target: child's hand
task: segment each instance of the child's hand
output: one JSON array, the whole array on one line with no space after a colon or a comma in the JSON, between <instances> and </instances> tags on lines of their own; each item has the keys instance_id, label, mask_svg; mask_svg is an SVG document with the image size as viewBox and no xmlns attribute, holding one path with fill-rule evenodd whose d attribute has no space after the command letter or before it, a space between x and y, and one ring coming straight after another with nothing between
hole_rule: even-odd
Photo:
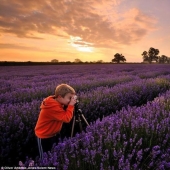
<instances>
[{"instance_id":1,"label":"child's hand","mask_svg":"<svg viewBox=\"0 0 170 170\"><path fill-rule=\"evenodd\" d=\"M75 105L77 101L77 96L76 95L72 97L70 101L69 105Z\"/></svg>"}]
</instances>

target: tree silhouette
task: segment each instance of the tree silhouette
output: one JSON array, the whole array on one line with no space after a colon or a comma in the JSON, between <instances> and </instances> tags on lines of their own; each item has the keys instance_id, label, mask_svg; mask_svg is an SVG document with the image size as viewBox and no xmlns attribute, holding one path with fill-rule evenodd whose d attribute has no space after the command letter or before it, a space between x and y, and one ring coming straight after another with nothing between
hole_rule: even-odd
<instances>
[{"instance_id":1,"label":"tree silhouette","mask_svg":"<svg viewBox=\"0 0 170 170\"><path fill-rule=\"evenodd\" d=\"M159 60L159 63L169 63L169 60L170 58L165 55L161 55L158 60Z\"/></svg>"},{"instance_id":2,"label":"tree silhouette","mask_svg":"<svg viewBox=\"0 0 170 170\"><path fill-rule=\"evenodd\" d=\"M95 63L103 63L103 60L99 60Z\"/></svg>"},{"instance_id":3,"label":"tree silhouette","mask_svg":"<svg viewBox=\"0 0 170 170\"><path fill-rule=\"evenodd\" d=\"M83 62L79 59L75 59L74 62L77 63L81 63Z\"/></svg>"},{"instance_id":4,"label":"tree silhouette","mask_svg":"<svg viewBox=\"0 0 170 170\"><path fill-rule=\"evenodd\" d=\"M56 63L60 62L56 59L52 59L51 62Z\"/></svg>"},{"instance_id":5,"label":"tree silhouette","mask_svg":"<svg viewBox=\"0 0 170 170\"><path fill-rule=\"evenodd\" d=\"M119 63L122 61L123 62L127 61L126 60L124 56L121 54L117 53L114 55L114 59L113 57L112 62Z\"/></svg>"},{"instance_id":6,"label":"tree silhouette","mask_svg":"<svg viewBox=\"0 0 170 170\"><path fill-rule=\"evenodd\" d=\"M143 61L149 61L147 62L152 63L154 61L158 62L159 57L158 54L159 54L159 50L152 47L151 46L148 52L146 51L145 51L141 54L143 57Z\"/></svg>"},{"instance_id":7,"label":"tree silhouette","mask_svg":"<svg viewBox=\"0 0 170 170\"><path fill-rule=\"evenodd\" d=\"M154 61L158 62L158 58L159 50L152 47L151 47L148 52L149 59L152 61L150 62Z\"/></svg>"},{"instance_id":8,"label":"tree silhouette","mask_svg":"<svg viewBox=\"0 0 170 170\"><path fill-rule=\"evenodd\" d=\"M143 57L143 61L149 61L149 59L147 51L145 51L141 54Z\"/></svg>"}]
</instances>

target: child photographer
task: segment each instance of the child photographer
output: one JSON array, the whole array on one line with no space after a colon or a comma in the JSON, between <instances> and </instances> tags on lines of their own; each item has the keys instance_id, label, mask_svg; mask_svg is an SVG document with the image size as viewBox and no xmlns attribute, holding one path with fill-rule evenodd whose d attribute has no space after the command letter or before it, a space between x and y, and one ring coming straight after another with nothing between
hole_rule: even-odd
<instances>
[{"instance_id":1,"label":"child photographer","mask_svg":"<svg viewBox=\"0 0 170 170\"><path fill-rule=\"evenodd\" d=\"M42 101L40 108L41 110L35 128L35 134L37 138L38 146L40 157L42 160L43 158L43 152L46 152L51 150L54 143L56 143L57 139L57 135L60 131L62 127L63 123L69 123L71 120L73 116L74 106L76 102L75 91L72 87L66 84L61 84L57 86L55 91L55 95L51 96L49 96Z\"/></svg>"}]
</instances>

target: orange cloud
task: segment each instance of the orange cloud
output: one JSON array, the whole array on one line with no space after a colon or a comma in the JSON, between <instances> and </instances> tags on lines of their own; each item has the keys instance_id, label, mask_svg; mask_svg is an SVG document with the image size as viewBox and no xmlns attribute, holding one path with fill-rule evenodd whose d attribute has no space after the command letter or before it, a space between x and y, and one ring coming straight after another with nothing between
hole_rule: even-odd
<instances>
[{"instance_id":1,"label":"orange cloud","mask_svg":"<svg viewBox=\"0 0 170 170\"><path fill-rule=\"evenodd\" d=\"M117 48L119 44L127 45L138 41L143 38L146 34L154 28L156 20L150 16L148 16L141 11L137 9L133 9L126 12L127 13L118 14L115 8L121 4L121 0L116 0L112 1L108 0L82 0L84 1L76 0L46 0L42 1L38 0L31 0L27 1L19 0L11 0L10 3L6 1L1 1L0 12L0 34L13 34L21 38L35 38L41 39L42 37L37 37L37 33L44 34L48 34L65 37L69 38L71 36L75 37L79 37L83 40L76 43L82 44L84 42L93 44L94 47Z\"/></svg>"},{"instance_id":2,"label":"orange cloud","mask_svg":"<svg viewBox=\"0 0 170 170\"><path fill-rule=\"evenodd\" d=\"M22 50L20 49L25 50L37 51L41 51L44 52L42 51L47 52L51 52L53 51L43 49L41 48L31 46L27 46L15 44L7 43L0 43L0 49L10 49L8 48L13 49L17 49Z\"/></svg>"}]
</instances>

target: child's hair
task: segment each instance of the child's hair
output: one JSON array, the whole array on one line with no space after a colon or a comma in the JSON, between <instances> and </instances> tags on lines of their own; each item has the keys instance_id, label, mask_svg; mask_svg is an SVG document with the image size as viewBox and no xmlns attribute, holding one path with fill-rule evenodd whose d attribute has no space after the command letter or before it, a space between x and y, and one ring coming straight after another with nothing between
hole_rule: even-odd
<instances>
[{"instance_id":1,"label":"child's hair","mask_svg":"<svg viewBox=\"0 0 170 170\"><path fill-rule=\"evenodd\" d=\"M76 93L74 89L70 86L66 84L61 84L57 86L55 90L55 97L58 97L59 95L63 97L65 97L65 95L69 93L74 94Z\"/></svg>"}]
</instances>

